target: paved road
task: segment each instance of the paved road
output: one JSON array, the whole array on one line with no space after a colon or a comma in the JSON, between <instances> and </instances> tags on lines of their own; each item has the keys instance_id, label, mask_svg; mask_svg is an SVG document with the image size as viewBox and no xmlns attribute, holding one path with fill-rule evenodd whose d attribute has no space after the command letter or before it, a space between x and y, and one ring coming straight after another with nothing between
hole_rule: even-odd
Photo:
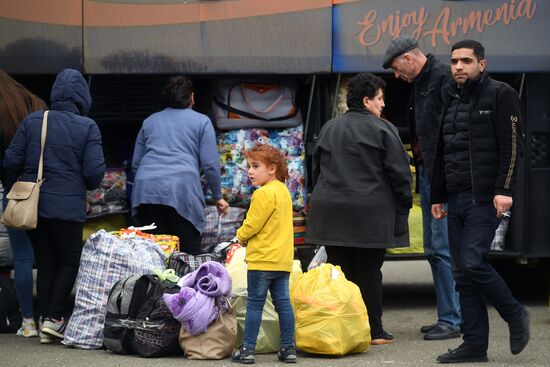
<instances>
[{"instance_id":1,"label":"paved road","mask_svg":"<svg viewBox=\"0 0 550 367\"><path fill-rule=\"evenodd\" d=\"M461 339L455 339L448 341L424 341L418 330L421 325L433 322L435 318L434 297L429 268L425 261L394 261L384 264L385 303L384 320L386 330L395 334L396 340L394 344L382 346L373 346L365 353L338 358L321 358L313 356L300 355L299 365L331 367L348 366L416 366L436 365L435 356L459 345ZM58 345L40 345L37 338L27 339L10 335L0 335L0 367L39 366L71 367L140 366L170 367L181 366L236 366L228 360L218 361L189 361L182 357L161 358L152 360L129 356L118 356L106 351L89 351L77 350ZM494 309L490 309L491 327L489 354L489 363L467 364L467 366L550 366L550 310L548 306L548 294L543 294L533 283L524 289L530 288L532 292L521 292L519 298L530 307L532 326L531 342L523 353L516 356L510 355L508 343L508 329L506 323L501 320ZM274 354L257 356L257 365L270 366L281 366Z\"/></svg>"}]
</instances>

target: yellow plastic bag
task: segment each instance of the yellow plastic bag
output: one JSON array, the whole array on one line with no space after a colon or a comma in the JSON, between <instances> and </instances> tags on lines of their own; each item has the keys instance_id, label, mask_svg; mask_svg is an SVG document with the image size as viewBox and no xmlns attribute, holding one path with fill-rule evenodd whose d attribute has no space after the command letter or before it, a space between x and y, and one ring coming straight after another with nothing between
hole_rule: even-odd
<instances>
[{"instance_id":1,"label":"yellow plastic bag","mask_svg":"<svg viewBox=\"0 0 550 367\"><path fill-rule=\"evenodd\" d=\"M346 279L339 266L328 264L322 265L303 274L292 288L291 297L296 319L296 344L298 349L308 353L338 356L366 351L370 344L370 327L367 311L359 289L356 285Z\"/></svg>"}]
</instances>

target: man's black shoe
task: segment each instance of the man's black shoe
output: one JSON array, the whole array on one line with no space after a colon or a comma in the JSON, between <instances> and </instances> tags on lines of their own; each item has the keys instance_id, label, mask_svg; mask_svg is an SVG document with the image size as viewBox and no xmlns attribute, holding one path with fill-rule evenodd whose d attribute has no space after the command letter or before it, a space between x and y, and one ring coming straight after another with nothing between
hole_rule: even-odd
<instances>
[{"instance_id":1,"label":"man's black shoe","mask_svg":"<svg viewBox=\"0 0 550 367\"><path fill-rule=\"evenodd\" d=\"M431 330L439 326L438 322L433 324L427 325L421 327L420 330L421 333L427 333Z\"/></svg>"},{"instance_id":2,"label":"man's black shoe","mask_svg":"<svg viewBox=\"0 0 550 367\"><path fill-rule=\"evenodd\" d=\"M438 356L436 360L440 363L456 363L479 362L487 362L488 360L486 351L483 351L473 346L466 343L463 343L457 348L453 350L449 349L449 352Z\"/></svg>"},{"instance_id":3,"label":"man's black shoe","mask_svg":"<svg viewBox=\"0 0 550 367\"><path fill-rule=\"evenodd\" d=\"M511 353L515 355L520 353L527 345L529 341L530 336L529 315L528 310L524 307L522 307L521 315L519 319L515 321L509 323L510 337L510 347Z\"/></svg>"},{"instance_id":4,"label":"man's black shoe","mask_svg":"<svg viewBox=\"0 0 550 367\"><path fill-rule=\"evenodd\" d=\"M424 336L424 340L442 340L456 338L460 338L460 330L453 330L445 325L439 325L427 332Z\"/></svg>"}]
</instances>

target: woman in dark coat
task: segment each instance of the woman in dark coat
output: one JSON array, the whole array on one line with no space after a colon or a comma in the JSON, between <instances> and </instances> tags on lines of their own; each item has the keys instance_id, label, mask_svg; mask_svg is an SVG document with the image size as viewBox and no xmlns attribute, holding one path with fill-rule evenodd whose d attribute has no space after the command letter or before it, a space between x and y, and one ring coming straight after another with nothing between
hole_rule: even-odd
<instances>
[{"instance_id":1,"label":"woman in dark coat","mask_svg":"<svg viewBox=\"0 0 550 367\"><path fill-rule=\"evenodd\" d=\"M86 81L77 70L65 69L57 75L51 94L51 108L49 112L46 141L44 146L43 181L41 185L37 228L27 232L34 248L38 268L37 289L40 312L44 319L41 332L55 338L63 339L65 324L63 319L78 270L82 248L83 223L86 218L86 190L96 189L102 180L105 168L100 131L95 122L86 116L91 106L91 97ZM44 111L39 111L31 114L22 121L5 154L4 163L4 179L7 192L18 178L24 181L36 181L41 143L41 131Z\"/></svg>"},{"instance_id":2,"label":"woman in dark coat","mask_svg":"<svg viewBox=\"0 0 550 367\"><path fill-rule=\"evenodd\" d=\"M372 344L385 344L393 342L393 336L384 330L382 324L382 276L381 269L387 248L409 246L408 225L408 214L412 205L411 178L408 156L404 149L396 128L380 116L384 104L383 91L385 84L383 80L371 74L361 73L350 79L347 96L348 111L344 115L328 121L321 131L314 151L313 162L313 179L314 189L311 196L306 243L326 246L329 262L341 267L347 278L359 286L368 311L371 330Z\"/></svg>"}]
</instances>

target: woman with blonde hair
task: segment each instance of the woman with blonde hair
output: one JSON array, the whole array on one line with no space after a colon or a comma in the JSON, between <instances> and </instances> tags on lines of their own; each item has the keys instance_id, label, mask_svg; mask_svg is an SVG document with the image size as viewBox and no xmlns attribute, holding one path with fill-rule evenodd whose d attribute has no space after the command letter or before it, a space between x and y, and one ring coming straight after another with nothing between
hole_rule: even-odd
<instances>
[{"instance_id":1,"label":"woman with blonde hair","mask_svg":"<svg viewBox=\"0 0 550 367\"><path fill-rule=\"evenodd\" d=\"M32 93L2 70L0 70L0 162L3 162L4 154L12 139L21 121L32 112L44 109L46 105L43 101ZM32 245L25 231L8 228L7 230L13 253L14 277L18 299L22 313L23 321L21 328L17 331L17 335L27 337L33 337L38 335L33 315L33 250ZM0 178L4 187L3 165L0 163ZM5 198L7 194L5 190L3 203L4 209L7 202Z\"/></svg>"}]
</instances>

